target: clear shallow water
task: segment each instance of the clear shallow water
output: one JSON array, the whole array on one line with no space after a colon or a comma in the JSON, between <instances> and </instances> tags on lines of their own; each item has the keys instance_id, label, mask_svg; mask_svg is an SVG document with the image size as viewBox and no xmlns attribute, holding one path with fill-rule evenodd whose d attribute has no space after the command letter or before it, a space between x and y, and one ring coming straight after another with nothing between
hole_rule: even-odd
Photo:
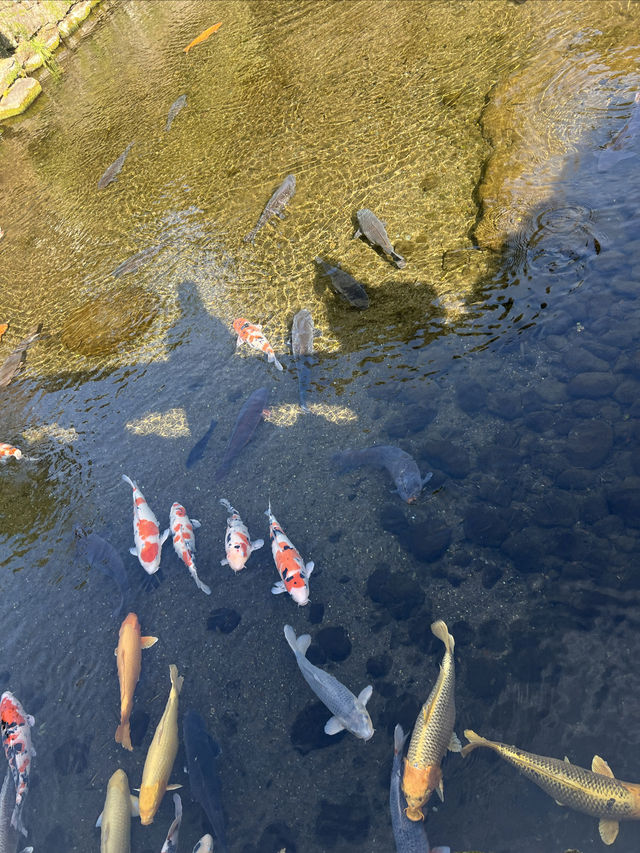
<instances>
[{"instance_id":1,"label":"clear shallow water","mask_svg":"<svg viewBox=\"0 0 640 853\"><path fill-rule=\"evenodd\" d=\"M288 4L215 4L221 31L186 57L181 48L215 20L202 3L124 3L100 11L94 34L59 58L64 70L25 117L2 126L2 319L12 319L1 357L41 320L52 336L31 350L24 376L3 392L2 437L42 457L38 465L2 468L3 681L35 716L37 760L25 814L34 847L53 852L98 847L96 823L110 774L119 766L139 785L144 756L168 695L170 662L186 676L180 707L200 711L223 749L222 769L229 837L233 851L392 850L387 794L395 722L409 730L437 675L442 651L427 626L443 617L456 639L458 734L464 729L588 767L598 752L622 780L638 781L636 709L638 502L638 157L598 173L598 153L630 117L638 14L629 4L562 3L549 19L537 3L476 4ZM445 761L445 803L429 810L430 841L460 851L600 850L596 820L560 807L507 765L482 751ZM116 589L102 574L73 565L72 529L79 522L109 539L126 562L143 631L161 638L145 655L134 706L151 717L143 743L130 755L113 742L118 713ZM288 621L298 633L341 625L353 643L350 656L327 667L355 692L372 682L375 736L367 745L348 737L311 751L328 713L298 719L315 705L281 632ZM215 589L210 599L199 592L169 547L164 550L162 584L151 592L137 588L144 573L131 556L131 495L120 474L134 477L163 524L175 499L204 524L197 537L199 574ZM312 610L268 593L276 575L268 548L256 553L239 577L222 567L225 496L239 509L253 537L265 537L267 499L293 542L318 567L311 580ZM235 353L231 322L239 314L259 321L282 354L293 314L305 305L322 331L313 396L321 407L301 418L291 358L280 376L253 352ZM363 470L338 477L329 460L336 448L396 441L435 476L416 506L400 504L385 475ZM220 486L211 479L243 399L264 383L271 389L273 421L259 426L231 475ZM409 263L399 272L351 234L356 209L375 209ZM372 306L364 313L349 310L316 274L314 256L332 257L366 285ZM285 221L264 227L253 249L242 242L275 186L292 171L299 182ZM185 785L181 849L189 850L202 833L202 811L190 798L181 749L172 779ZM160 850L174 808L168 796L151 828L132 827L133 849ZM161 250L135 273L114 280L110 271L139 250L160 245ZM238 611L241 624L228 636L206 630L212 608ZM98 192L97 178L133 138L136 142L116 183ZM185 458L215 416L219 421L202 461L187 472ZM615 850L636 850L639 826L623 823ZM163 130L169 105L184 91L189 101L167 135Z\"/></svg>"}]
</instances>

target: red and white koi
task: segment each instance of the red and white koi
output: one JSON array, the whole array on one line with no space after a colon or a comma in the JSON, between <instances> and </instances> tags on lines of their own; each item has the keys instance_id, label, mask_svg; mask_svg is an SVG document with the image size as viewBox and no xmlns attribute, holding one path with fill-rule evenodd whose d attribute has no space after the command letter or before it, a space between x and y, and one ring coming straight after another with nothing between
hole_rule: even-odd
<instances>
[{"instance_id":1,"label":"red and white koi","mask_svg":"<svg viewBox=\"0 0 640 853\"><path fill-rule=\"evenodd\" d=\"M31 728L35 723L34 717L25 713L24 708L16 697L11 692L5 691L0 698L0 726L4 751L10 767L15 786L16 794L15 805L11 819L12 827L25 835L27 831L22 822L21 814L25 796L28 791L29 779L33 757L37 754L31 742Z\"/></svg>"},{"instance_id":2,"label":"red and white koi","mask_svg":"<svg viewBox=\"0 0 640 853\"><path fill-rule=\"evenodd\" d=\"M166 839L160 853L176 853L178 846L179 833L182 817L182 802L179 794L174 794L173 797L175 812L175 817L169 829Z\"/></svg>"},{"instance_id":3,"label":"red and white koi","mask_svg":"<svg viewBox=\"0 0 640 853\"><path fill-rule=\"evenodd\" d=\"M30 461L34 461L33 458L24 456L20 449L7 443L0 442L0 463L4 463L11 459Z\"/></svg>"},{"instance_id":4,"label":"red and white koi","mask_svg":"<svg viewBox=\"0 0 640 853\"><path fill-rule=\"evenodd\" d=\"M227 527L225 535L225 544L226 558L221 561L221 565L229 565L235 573L243 569L252 552L264 546L264 539L250 540L248 529L237 512L227 500L223 498L219 501L227 509L230 514L227 520Z\"/></svg>"},{"instance_id":5,"label":"red and white koi","mask_svg":"<svg viewBox=\"0 0 640 853\"><path fill-rule=\"evenodd\" d=\"M286 535L271 511L270 501L269 508L265 512L269 519L269 526L273 557L281 580L272 587L271 592L278 595L287 591L298 605L306 605L309 600L309 585L308 581L315 564L311 561L305 564L300 554Z\"/></svg>"},{"instance_id":6,"label":"red and white koi","mask_svg":"<svg viewBox=\"0 0 640 853\"><path fill-rule=\"evenodd\" d=\"M158 521L138 487L128 476L123 474L121 478L133 488L133 520L135 547L129 549L131 554L138 557L140 563L145 571L149 574L154 574L159 568L161 556L161 549L170 532L168 527L160 536Z\"/></svg>"},{"instance_id":7,"label":"red and white koi","mask_svg":"<svg viewBox=\"0 0 640 853\"><path fill-rule=\"evenodd\" d=\"M238 347L245 343L254 348L259 350L267 355L269 363L273 363L278 370L283 371L282 365L278 360L272 346L262 332L262 326L258 324L252 324L246 319L241 317L234 320L233 327L238 335L236 345Z\"/></svg>"},{"instance_id":8,"label":"red and white koi","mask_svg":"<svg viewBox=\"0 0 640 853\"><path fill-rule=\"evenodd\" d=\"M209 595L211 594L211 589L199 579L194 559L195 547L195 540L194 529L201 526L200 522L195 519L189 519L185 509L181 504L174 502L170 511L170 527L173 538L173 543L176 553L186 566L199 589Z\"/></svg>"}]
</instances>

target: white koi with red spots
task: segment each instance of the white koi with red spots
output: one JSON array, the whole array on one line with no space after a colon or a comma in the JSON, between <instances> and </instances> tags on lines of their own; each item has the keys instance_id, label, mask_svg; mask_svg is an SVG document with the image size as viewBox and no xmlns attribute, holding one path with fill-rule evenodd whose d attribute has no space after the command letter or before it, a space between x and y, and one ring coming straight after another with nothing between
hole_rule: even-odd
<instances>
[{"instance_id":1,"label":"white koi with red spots","mask_svg":"<svg viewBox=\"0 0 640 853\"><path fill-rule=\"evenodd\" d=\"M230 514L227 520L227 527L225 537L225 544L226 558L221 561L221 565L229 565L235 573L243 569L252 552L263 547L264 543L263 539L250 540L248 529L237 512L227 500L223 498L219 501L227 509Z\"/></svg>"},{"instance_id":2,"label":"white koi with red spots","mask_svg":"<svg viewBox=\"0 0 640 853\"><path fill-rule=\"evenodd\" d=\"M286 535L271 511L270 501L269 506L265 513L268 517L273 557L281 580L272 587L271 592L277 595L287 591L298 605L306 605L309 600L309 585L308 581L315 564L311 561L305 564L300 554Z\"/></svg>"},{"instance_id":3,"label":"white koi with red spots","mask_svg":"<svg viewBox=\"0 0 640 853\"><path fill-rule=\"evenodd\" d=\"M138 487L128 476L123 474L121 478L133 488L133 520L135 547L130 548L130 553L138 558L141 565L148 574L153 574L158 571L161 557L161 549L170 532L168 527L160 536L158 521Z\"/></svg>"},{"instance_id":4,"label":"white koi with red spots","mask_svg":"<svg viewBox=\"0 0 640 853\"><path fill-rule=\"evenodd\" d=\"M0 442L0 463L4 463L11 459L30 461L35 461L34 457L26 457L19 448L4 442Z\"/></svg>"},{"instance_id":5,"label":"white koi with red spots","mask_svg":"<svg viewBox=\"0 0 640 853\"><path fill-rule=\"evenodd\" d=\"M236 345L238 347L245 343L252 347L266 354L269 363L273 363L278 370L283 371L283 366L278 360L272 347L262 331L262 326L258 324L253 324L242 317L234 320L233 327L238 335Z\"/></svg>"},{"instance_id":6,"label":"white koi with red spots","mask_svg":"<svg viewBox=\"0 0 640 853\"><path fill-rule=\"evenodd\" d=\"M194 529L201 526L200 522L195 519L189 519L185 509L181 504L174 502L170 511L170 528L173 538L173 543L176 553L186 566L199 589L209 595L211 594L211 589L199 579L194 559L195 547L195 540Z\"/></svg>"},{"instance_id":7,"label":"white koi with red spots","mask_svg":"<svg viewBox=\"0 0 640 853\"><path fill-rule=\"evenodd\" d=\"M16 697L11 692L5 691L0 698L0 725L4 750L14 781L16 794L15 805L11 819L11 827L26 835L27 831L23 824L21 814L25 796L28 791L29 780L33 758L36 754L31 739L31 728L35 723L34 717L25 713L24 708Z\"/></svg>"}]
</instances>

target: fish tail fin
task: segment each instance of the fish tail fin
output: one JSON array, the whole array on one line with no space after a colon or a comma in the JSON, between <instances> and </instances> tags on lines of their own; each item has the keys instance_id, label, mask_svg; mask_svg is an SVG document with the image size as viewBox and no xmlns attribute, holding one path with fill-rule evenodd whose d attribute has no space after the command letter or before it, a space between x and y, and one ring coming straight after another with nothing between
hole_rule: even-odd
<instances>
[{"instance_id":1,"label":"fish tail fin","mask_svg":"<svg viewBox=\"0 0 640 853\"><path fill-rule=\"evenodd\" d=\"M465 736L468 739L469 743L464 746L461 750L462 757L466 757L469 753L478 747L485 746L491 746L490 741L476 734L473 730L468 729L463 731Z\"/></svg>"},{"instance_id":2,"label":"fish tail fin","mask_svg":"<svg viewBox=\"0 0 640 853\"><path fill-rule=\"evenodd\" d=\"M211 588L203 582L196 576L195 581L198 588L206 594L209 595L211 594Z\"/></svg>"},{"instance_id":3,"label":"fish tail fin","mask_svg":"<svg viewBox=\"0 0 640 853\"><path fill-rule=\"evenodd\" d=\"M182 688L184 680L184 676L179 676L177 666L174 664L170 664L170 677L171 681L172 689L175 689L176 693L179 694Z\"/></svg>"},{"instance_id":4,"label":"fish tail fin","mask_svg":"<svg viewBox=\"0 0 640 853\"><path fill-rule=\"evenodd\" d=\"M296 638L294 630L290 625L284 625L284 631L285 637L294 653L299 653L304 657L311 641L310 635L306 634Z\"/></svg>"},{"instance_id":5,"label":"fish tail fin","mask_svg":"<svg viewBox=\"0 0 640 853\"><path fill-rule=\"evenodd\" d=\"M270 502L270 495L269 498L268 508L265 512L265 516L266 514L270 518L272 514Z\"/></svg>"},{"instance_id":6,"label":"fish tail fin","mask_svg":"<svg viewBox=\"0 0 640 853\"><path fill-rule=\"evenodd\" d=\"M132 751L133 749L130 736L130 724L128 720L120 723L116 730L115 737L115 741L123 746L126 750Z\"/></svg>"},{"instance_id":7,"label":"fish tail fin","mask_svg":"<svg viewBox=\"0 0 640 853\"><path fill-rule=\"evenodd\" d=\"M455 643L453 636L448 631L446 623L442 620L438 620L431 625L432 633L443 642L447 651L451 654L453 654Z\"/></svg>"},{"instance_id":8,"label":"fish tail fin","mask_svg":"<svg viewBox=\"0 0 640 853\"><path fill-rule=\"evenodd\" d=\"M125 474L122 475L122 480L129 484L132 488L133 489L135 490L136 486L134 482Z\"/></svg>"},{"instance_id":9,"label":"fish tail fin","mask_svg":"<svg viewBox=\"0 0 640 853\"><path fill-rule=\"evenodd\" d=\"M274 352L268 353L268 362L273 363L276 368L281 371L283 370L283 366L277 358Z\"/></svg>"},{"instance_id":10,"label":"fish tail fin","mask_svg":"<svg viewBox=\"0 0 640 853\"><path fill-rule=\"evenodd\" d=\"M11 826L15 829L20 833L26 836L28 834L23 822L22 817L22 813L23 799L18 803L16 803L11 819Z\"/></svg>"},{"instance_id":11,"label":"fish tail fin","mask_svg":"<svg viewBox=\"0 0 640 853\"><path fill-rule=\"evenodd\" d=\"M402 729L401 725L397 724L394 730L394 753L396 754L402 752L404 744L406 740L407 736Z\"/></svg>"},{"instance_id":12,"label":"fish tail fin","mask_svg":"<svg viewBox=\"0 0 640 853\"><path fill-rule=\"evenodd\" d=\"M403 268L406 264L405 258L398 253L393 250L390 252L392 258L396 264L398 268Z\"/></svg>"},{"instance_id":13,"label":"fish tail fin","mask_svg":"<svg viewBox=\"0 0 640 853\"><path fill-rule=\"evenodd\" d=\"M227 509L229 513L234 514L236 513L235 509L232 506L228 500L224 498L221 498L219 502Z\"/></svg>"}]
</instances>

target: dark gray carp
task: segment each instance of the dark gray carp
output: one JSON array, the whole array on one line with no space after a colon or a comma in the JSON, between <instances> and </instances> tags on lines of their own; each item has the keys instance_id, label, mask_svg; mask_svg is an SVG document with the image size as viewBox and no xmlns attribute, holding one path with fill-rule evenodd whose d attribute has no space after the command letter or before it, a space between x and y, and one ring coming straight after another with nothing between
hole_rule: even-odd
<instances>
[{"instance_id":1,"label":"dark gray carp","mask_svg":"<svg viewBox=\"0 0 640 853\"><path fill-rule=\"evenodd\" d=\"M306 401L307 395L310 389L311 369L314 362L314 325L311 313L308 309L302 309L293 317L291 340L292 350L296 363L298 378L300 406L305 413L309 411Z\"/></svg>"},{"instance_id":2,"label":"dark gray carp","mask_svg":"<svg viewBox=\"0 0 640 853\"><path fill-rule=\"evenodd\" d=\"M18 344L18 345L10 354L0 367L0 388L8 386L16 374L23 369L26 358L26 353L28 349L35 341L39 339L43 324L39 324L37 328L33 333Z\"/></svg>"},{"instance_id":3,"label":"dark gray carp","mask_svg":"<svg viewBox=\"0 0 640 853\"><path fill-rule=\"evenodd\" d=\"M221 752L219 745L207 732L205 722L201 715L192 710L187 710L183 720L183 739L186 757L189 782L193 798L201 805L214 832L216 853L227 853L228 849L226 837L224 813L222 803L222 788L215 761Z\"/></svg>"},{"instance_id":4,"label":"dark gray carp","mask_svg":"<svg viewBox=\"0 0 640 853\"><path fill-rule=\"evenodd\" d=\"M112 612L114 617L118 616L123 609L129 592L128 576L123 562L118 553L111 544L95 533L87 533L80 525L73 530L76 538L76 560L88 563L92 568L100 570L104 575L113 578L119 588L121 596L120 605Z\"/></svg>"},{"instance_id":5,"label":"dark gray carp","mask_svg":"<svg viewBox=\"0 0 640 853\"><path fill-rule=\"evenodd\" d=\"M203 455L211 435L217 424L217 420L213 419L206 433L199 439L190 452L186 461L186 468L188 469L201 459Z\"/></svg>"},{"instance_id":6,"label":"dark gray carp","mask_svg":"<svg viewBox=\"0 0 640 853\"><path fill-rule=\"evenodd\" d=\"M372 245L377 246L383 250L386 254L391 256L397 267L401 269L406 265L405 259L395 251L393 246L390 241L386 232L386 223L382 222L371 210L365 208L358 210L357 215L359 227L354 234L354 238L364 236Z\"/></svg>"},{"instance_id":7,"label":"dark gray carp","mask_svg":"<svg viewBox=\"0 0 640 853\"><path fill-rule=\"evenodd\" d=\"M98 188L103 189L116 179L123 166L127 156L134 143L133 141L127 145L127 146L123 153L108 167L98 181Z\"/></svg>"},{"instance_id":8,"label":"dark gray carp","mask_svg":"<svg viewBox=\"0 0 640 853\"><path fill-rule=\"evenodd\" d=\"M366 465L386 468L394 480L400 497L409 503L413 503L419 495L423 487L432 477L431 471L422 478L417 464L411 455L396 446L386 445L381 445L358 450L347 450L334 454L333 459L345 470Z\"/></svg>"},{"instance_id":9,"label":"dark gray carp","mask_svg":"<svg viewBox=\"0 0 640 853\"><path fill-rule=\"evenodd\" d=\"M630 117L621 130L607 143L599 154L597 164L598 171L605 171L619 161L636 155L638 150L633 148L633 142L638 136L640 132L640 91L635 97Z\"/></svg>"},{"instance_id":10,"label":"dark gray carp","mask_svg":"<svg viewBox=\"0 0 640 853\"><path fill-rule=\"evenodd\" d=\"M256 235L266 222L275 216L283 219L284 215L283 211L285 207L295 193L296 183L295 176L291 174L287 176L283 182L273 194L267 203L256 225L249 234L244 237L244 241L253 243Z\"/></svg>"},{"instance_id":11,"label":"dark gray carp","mask_svg":"<svg viewBox=\"0 0 640 853\"><path fill-rule=\"evenodd\" d=\"M0 853L17 853L19 838L19 833L11 824L11 819L15 805L16 797L15 786L10 768L7 769L0 793ZM33 846L22 849L22 853L33 853Z\"/></svg>"},{"instance_id":12,"label":"dark gray carp","mask_svg":"<svg viewBox=\"0 0 640 853\"><path fill-rule=\"evenodd\" d=\"M333 290L352 306L359 309L365 309L369 307L369 298L367 293L363 286L354 278L344 270L337 266L333 266L326 262L321 257L316 257L315 262L322 267L324 274L329 277Z\"/></svg>"},{"instance_id":13,"label":"dark gray carp","mask_svg":"<svg viewBox=\"0 0 640 853\"><path fill-rule=\"evenodd\" d=\"M155 256L163 247L159 245L146 248L135 254L118 265L110 274L114 277L118 277L136 271Z\"/></svg>"},{"instance_id":14,"label":"dark gray carp","mask_svg":"<svg viewBox=\"0 0 640 853\"><path fill-rule=\"evenodd\" d=\"M258 424L263 417L269 394L267 387L262 387L251 394L242 407L239 413L221 462L213 476L216 481L228 474L234 459L251 438Z\"/></svg>"},{"instance_id":15,"label":"dark gray carp","mask_svg":"<svg viewBox=\"0 0 640 853\"><path fill-rule=\"evenodd\" d=\"M168 112L167 121L165 127L165 131L169 131L175 118L182 109L187 104L187 95L183 94L176 99L170 107Z\"/></svg>"}]
</instances>

